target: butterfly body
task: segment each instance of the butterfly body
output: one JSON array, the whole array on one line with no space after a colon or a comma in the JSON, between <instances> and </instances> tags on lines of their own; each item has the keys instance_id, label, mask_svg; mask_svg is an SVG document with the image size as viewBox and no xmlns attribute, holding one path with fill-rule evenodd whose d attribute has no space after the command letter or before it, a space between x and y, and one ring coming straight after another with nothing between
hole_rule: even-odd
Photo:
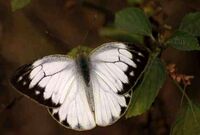
<instances>
[{"instance_id":1,"label":"butterfly body","mask_svg":"<svg viewBox=\"0 0 200 135\"><path fill-rule=\"evenodd\" d=\"M88 55L81 51L74 59L64 55L52 55L44 57L26 66L19 68L12 77L11 82L17 90L41 104L47 106L52 117L62 125L68 128L81 131L94 128L96 125L101 126L107 126L112 124L118 120L126 111L129 105L132 93L131 89L135 85L144 69L148 59L148 53L141 48L136 46L118 42L113 42L109 43L106 43L96 49Z\"/></svg>"},{"instance_id":2,"label":"butterfly body","mask_svg":"<svg viewBox=\"0 0 200 135\"><path fill-rule=\"evenodd\" d=\"M88 56L84 55L86 54L80 54L82 55L78 55L76 59L77 67L79 71L83 77L84 81L87 86L89 86L90 76L90 62Z\"/></svg>"}]
</instances>

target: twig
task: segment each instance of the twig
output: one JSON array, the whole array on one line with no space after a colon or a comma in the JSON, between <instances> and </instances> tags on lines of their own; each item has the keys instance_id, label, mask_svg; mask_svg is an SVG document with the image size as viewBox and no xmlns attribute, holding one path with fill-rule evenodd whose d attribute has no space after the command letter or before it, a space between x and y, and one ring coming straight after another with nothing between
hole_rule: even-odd
<instances>
[{"instance_id":1,"label":"twig","mask_svg":"<svg viewBox=\"0 0 200 135\"><path fill-rule=\"evenodd\" d=\"M193 116L194 119L197 124L200 125L198 121L197 122L197 118L196 115L192 106L192 102L188 96L185 92L183 88L174 80L172 79L173 82L181 92L183 94L187 101L191 109Z\"/></svg>"}]
</instances>

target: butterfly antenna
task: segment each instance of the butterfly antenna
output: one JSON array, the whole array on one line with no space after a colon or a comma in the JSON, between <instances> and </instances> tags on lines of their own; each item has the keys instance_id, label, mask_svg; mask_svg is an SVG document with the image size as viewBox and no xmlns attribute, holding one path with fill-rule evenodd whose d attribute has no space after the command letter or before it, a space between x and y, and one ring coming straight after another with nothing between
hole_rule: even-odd
<instances>
[{"instance_id":1,"label":"butterfly antenna","mask_svg":"<svg viewBox=\"0 0 200 135\"><path fill-rule=\"evenodd\" d=\"M91 31L95 21L96 21L97 17L97 15L94 15L94 17L92 21L91 25L84 36L81 42L81 44L84 43L90 31Z\"/></svg>"},{"instance_id":2,"label":"butterfly antenna","mask_svg":"<svg viewBox=\"0 0 200 135\"><path fill-rule=\"evenodd\" d=\"M82 52L81 49L81 45L79 45L77 51L78 55L79 54Z\"/></svg>"}]
</instances>

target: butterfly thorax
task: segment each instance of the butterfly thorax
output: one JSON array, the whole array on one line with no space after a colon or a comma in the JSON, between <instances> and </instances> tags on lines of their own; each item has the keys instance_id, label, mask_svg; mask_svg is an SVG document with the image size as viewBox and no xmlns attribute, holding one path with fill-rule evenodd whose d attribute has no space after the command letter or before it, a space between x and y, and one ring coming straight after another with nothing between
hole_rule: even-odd
<instances>
[{"instance_id":1,"label":"butterfly thorax","mask_svg":"<svg viewBox=\"0 0 200 135\"><path fill-rule=\"evenodd\" d=\"M88 68L90 68L89 63L89 59L86 55L82 54L80 55L78 55L76 60L78 67L78 69L83 77L84 81L87 87L88 86L89 86L90 77L89 73L90 69Z\"/></svg>"}]
</instances>

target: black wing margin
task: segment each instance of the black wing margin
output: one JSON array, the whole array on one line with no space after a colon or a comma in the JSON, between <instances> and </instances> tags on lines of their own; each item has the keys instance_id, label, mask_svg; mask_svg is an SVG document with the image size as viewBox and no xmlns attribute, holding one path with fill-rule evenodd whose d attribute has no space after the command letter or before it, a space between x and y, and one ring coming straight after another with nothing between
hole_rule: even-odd
<instances>
[{"instance_id":1,"label":"black wing margin","mask_svg":"<svg viewBox=\"0 0 200 135\"><path fill-rule=\"evenodd\" d=\"M11 78L11 82L13 86L17 89L17 91L30 98L35 99L33 100L43 105L50 107L59 107L60 105L61 104L57 104L53 103L51 99L44 99L43 95L44 91L44 88L40 87L37 85L30 89L29 90L29 85L31 81L29 77L30 73L32 70L32 64L22 65L19 69L18 68Z\"/></svg>"}]
</instances>

